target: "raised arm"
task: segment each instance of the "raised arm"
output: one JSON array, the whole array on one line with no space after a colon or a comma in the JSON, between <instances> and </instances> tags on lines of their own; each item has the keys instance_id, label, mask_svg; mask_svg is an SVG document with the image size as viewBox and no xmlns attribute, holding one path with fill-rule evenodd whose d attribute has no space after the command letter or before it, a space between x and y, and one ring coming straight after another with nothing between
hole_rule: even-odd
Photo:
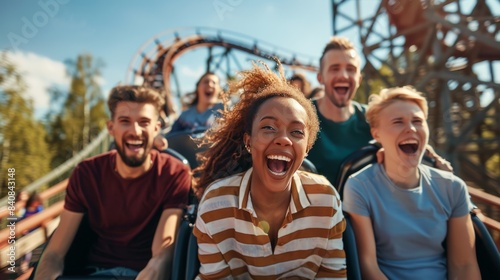
<instances>
[{"instance_id":1,"label":"raised arm","mask_svg":"<svg viewBox=\"0 0 500 280\"><path fill-rule=\"evenodd\" d=\"M450 218L448 222L447 245L448 271L448 279L481 279L479 268L477 262L475 250L475 235L470 215L468 214L462 217Z\"/></svg>"},{"instance_id":2,"label":"raised arm","mask_svg":"<svg viewBox=\"0 0 500 280\"><path fill-rule=\"evenodd\" d=\"M43 280L50 279L55 279L63 273L64 265L64 258L74 238L83 217L83 213L72 212L64 209L61 214L59 224L43 253L36 271L35 280L39 279Z\"/></svg>"},{"instance_id":3,"label":"raised arm","mask_svg":"<svg viewBox=\"0 0 500 280\"><path fill-rule=\"evenodd\" d=\"M143 279L170 279L171 266L174 252L174 244L178 227L180 223L182 215L182 209L170 208L163 211L158 224L154 237L152 245L152 257L144 269L139 274L136 279L138 280Z\"/></svg>"},{"instance_id":4,"label":"raised arm","mask_svg":"<svg viewBox=\"0 0 500 280\"><path fill-rule=\"evenodd\" d=\"M359 215L360 214L349 213L352 222L353 228L355 235L358 252L361 271L363 279L375 279L379 280L386 279L388 278L383 274L378 265L376 254L376 246L372 224L370 217Z\"/></svg>"}]
</instances>

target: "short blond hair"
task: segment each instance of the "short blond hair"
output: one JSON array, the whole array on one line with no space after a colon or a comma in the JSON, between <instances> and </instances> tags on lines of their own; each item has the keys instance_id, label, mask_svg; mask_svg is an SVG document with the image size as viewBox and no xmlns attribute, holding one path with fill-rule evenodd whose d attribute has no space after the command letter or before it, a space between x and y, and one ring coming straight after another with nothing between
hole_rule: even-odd
<instances>
[{"instance_id":1,"label":"short blond hair","mask_svg":"<svg viewBox=\"0 0 500 280\"><path fill-rule=\"evenodd\" d=\"M381 90L379 94L374 94L370 95L369 100L368 108L366 114L366 118L371 127L378 127L378 119L381 111L390 105L397 101L406 101L416 103L423 112L426 119L428 115L428 106L427 101L421 92L410 86L405 86L401 87L387 88Z\"/></svg>"}]
</instances>

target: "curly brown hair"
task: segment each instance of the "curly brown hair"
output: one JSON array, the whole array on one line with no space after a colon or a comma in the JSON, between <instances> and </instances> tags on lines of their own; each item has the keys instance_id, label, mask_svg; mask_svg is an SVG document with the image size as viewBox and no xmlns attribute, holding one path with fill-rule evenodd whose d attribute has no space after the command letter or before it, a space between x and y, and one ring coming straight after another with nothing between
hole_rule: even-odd
<instances>
[{"instance_id":1,"label":"curly brown hair","mask_svg":"<svg viewBox=\"0 0 500 280\"><path fill-rule=\"evenodd\" d=\"M221 115L207 132L200 143L209 149L199 155L200 166L194 170L195 178L194 187L196 195L200 198L207 187L216 180L248 170L252 165L251 155L245 150L243 141L245 133L251 135L252 122L261 105L268 100L275 97L293 98L305 109L308 117L306 125L309 137L308 138L307 150L310 150L316 139L319 128L319 123L315 107L298 89L287 82L281 63L276 58L279 73L275 74L264 62L259 61L262 67L253 62L253 69L240 72L241 79L229 83L229 91L223 94L227 97L232 94L239 93L241 98L230 111L227 106L221 111Z\"/></svg>"}]
</instances>

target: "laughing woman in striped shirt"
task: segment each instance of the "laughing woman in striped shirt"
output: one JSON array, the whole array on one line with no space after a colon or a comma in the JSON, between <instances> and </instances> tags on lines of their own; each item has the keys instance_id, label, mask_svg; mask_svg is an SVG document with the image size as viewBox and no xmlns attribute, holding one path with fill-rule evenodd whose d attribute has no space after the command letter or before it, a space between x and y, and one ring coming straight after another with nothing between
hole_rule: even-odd
<instances>
[{"instance_id":1,"label":"laughing woman in striped shirt","mask_svg":"<svg viewBox=\"0 0 500 280\"><path fill-rule=\"evenodd\" d=\"M231 111L225 110L214 126L207 133L203 142L211 147L203 154L201 166L196 171L200 176L195 187L201 199L194 233L198 240L201 268L197 279L341 279L346 278L346 263L342 240L345 223L338 194L325 177L298 170L315 140L319 127L318 119L313 105L301 92L287 82L280 63L278 76L263 63L263 67L255 65L252 70L241 72L241 79L230 84L229 94L240 93L240 100Z\"/></svg>"}]
</instances>

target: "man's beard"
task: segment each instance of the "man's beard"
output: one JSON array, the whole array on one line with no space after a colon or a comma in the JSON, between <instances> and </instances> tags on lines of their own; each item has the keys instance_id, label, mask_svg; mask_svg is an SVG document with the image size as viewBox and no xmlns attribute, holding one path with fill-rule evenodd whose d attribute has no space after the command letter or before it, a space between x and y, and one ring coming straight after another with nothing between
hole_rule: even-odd
<instances>
[{"instance_id":1,"label":"man's beard","mask_svg":"<svg viewBox=\"0 0 500 280\"><path fill-rule=\"evenodd\" d=\"M347 100L343 101L338 101L335 94L336 94L334 89L332 89L330 94L329 92L328 95L325 91L325 95L330 101L330 102L338 108L342 108L347 107L350 103L352 95L352 93L349 95Z\"/></svg>"},{"instance_id":2,"label":"man's beard","mask_svg":"<svg viewBox=\"0 0 500 280\"><path fill-rule=\"evenodd\" d=\"M120 157L125 164L130 167L138 167L142 165L145 161L146 160L150 150L146 147L144 147L144 154L139 158L131 157L127 156L125 150L124 146L125 144L121 146L116 143L116 149ZM147 144L147 139L145 139L145 140ZM122 141L123 144L126 141Z\"/></svg>"}]
</instances>

